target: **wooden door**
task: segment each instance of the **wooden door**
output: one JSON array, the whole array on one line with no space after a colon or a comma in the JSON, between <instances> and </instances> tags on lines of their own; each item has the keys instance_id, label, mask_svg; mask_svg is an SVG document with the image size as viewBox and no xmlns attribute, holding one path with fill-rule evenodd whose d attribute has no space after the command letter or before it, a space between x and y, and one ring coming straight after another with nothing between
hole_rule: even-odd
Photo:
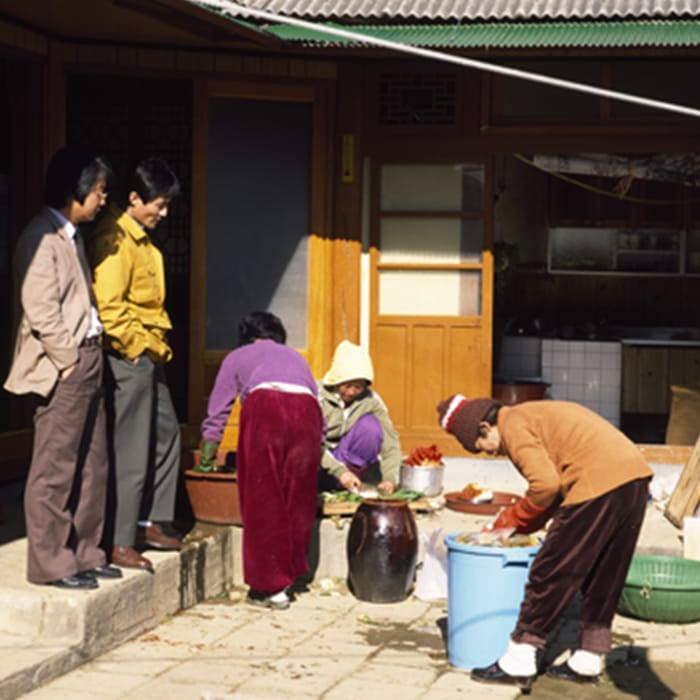
<instances>
[{"instance_id":1,"label":"wooden door","mask_svg":"<svg viewBox=\"0 0 700 700\"><path fill-rule=\"evenodd\" d=\"M327 227L328 137L331 127L328 117L328 90L314 84L236 83L209 81L199 84L195 91L193 174L193 208L190 349L190 423L195 429L205 414L208 395L223 357L238 344L238 321L250 311L265 310L278 314L287 329L288 343L307 357L315 374L321 373L323 337L319 330L320 321L328 316L328 299L323 282L328 264L329 247L324 233ZM237 440L237 414L234 410L221 448L235 449Z\"/></svg>"},{"instance_id":2,"label":"wooden door","mask_svg":"<svg viewBox=\"0 0 700 700\"><path fill-rule=\"evenodd\" d=\"M385 401L401 437L404 453L417 444L437 443L446 454L460 454L460 449L454 438L445 434L438 425L436 407L440 400L458 392L470 397L491 395L492 283L493 279L491 207L485 206L489 199L489 169L482 163L466 164L446 163L414 165L410 164L377 163L373 169L371 245L370 346L375 366L375 387Z\"/></svg>"}]
</instances>

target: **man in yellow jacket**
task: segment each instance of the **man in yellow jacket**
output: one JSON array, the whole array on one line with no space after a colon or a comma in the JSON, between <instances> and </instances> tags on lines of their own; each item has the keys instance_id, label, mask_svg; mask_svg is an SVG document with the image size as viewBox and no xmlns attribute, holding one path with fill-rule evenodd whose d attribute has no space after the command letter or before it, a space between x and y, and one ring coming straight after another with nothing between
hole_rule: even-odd
<instances>
[{"instance_id":1,"label":"man in yellow jacket","mask_svg":"<svg viewBox=\"0 0 700 700\"><path fill-rule=\"evenodd\" d=\"M110 434L114 465L114 529L111 553L111 561L120 566L152 570L151 562L135 549L139 523L144 527L145 546L158 549L180 549L180 539L163 528L173 520L180 455L179 427L163 367L173 356L166 336L173 326L165 309L165 280L162 254L147 235L167 216L169 203L179 192L179 180L161 159L149 158L138 165L130 181L124 210L113 204L97 225L92 241L91 260L94 270L94 288L103 325L108 365L113 380L108 383L108 414L112 417Z\"/></svg>"}]
</instances>

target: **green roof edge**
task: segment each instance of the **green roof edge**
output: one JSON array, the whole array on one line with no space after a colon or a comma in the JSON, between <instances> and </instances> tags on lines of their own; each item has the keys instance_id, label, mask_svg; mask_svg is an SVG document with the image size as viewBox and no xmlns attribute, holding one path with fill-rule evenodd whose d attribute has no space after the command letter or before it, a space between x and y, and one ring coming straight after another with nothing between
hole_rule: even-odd
<instances>
[{"instance_id":1,"label":"green roof edge","mask_svg":"<svg viewBox=\"0 0 700 700\"><path fill-rule=\"evenodd\" d=\"M488 48L615 48L652 46L659 47L685 47L700 46L700 20L675 20L583 21L550 22L446 23L383 25L343 25L326 22L318 23L318 27L325 27L363 34L373 38L421 47ZM265 30L286 42L312 44L358 46L367 45L365 41L346 38L318 31L282 24L264 26Z\"/></svg>"}]
</instances>

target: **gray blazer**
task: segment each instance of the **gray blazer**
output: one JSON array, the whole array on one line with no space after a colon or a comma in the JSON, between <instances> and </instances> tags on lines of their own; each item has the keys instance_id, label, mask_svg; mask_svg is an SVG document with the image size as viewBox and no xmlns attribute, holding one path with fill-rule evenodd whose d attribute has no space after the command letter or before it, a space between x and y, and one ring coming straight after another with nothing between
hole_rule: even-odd
<instances>
[{"instance_id":1,"label":"gray blazer","mask_svg":"<svg viewBox=\"0 0 700 700\"><path fill-rule=\"evenodd\" d=\"M15 327L14 350L10 372L3 387L14 394L36 393L48 397L56 382L60 371L78 361L78 346L85 337L89 326L91 305L88 284L69 234L62 228L59 220L48 208L44 208L25 228L18 241L14 259L14 279Z\"/></svg>"}]
</instances>

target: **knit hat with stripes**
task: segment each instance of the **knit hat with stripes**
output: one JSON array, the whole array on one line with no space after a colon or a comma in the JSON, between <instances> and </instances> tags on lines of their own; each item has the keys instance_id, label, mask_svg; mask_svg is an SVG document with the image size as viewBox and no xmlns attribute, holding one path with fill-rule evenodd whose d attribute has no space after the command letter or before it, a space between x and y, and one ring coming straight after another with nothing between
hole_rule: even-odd
<instances>
[{"instance_id":1,"label":"knit hat with stripes","mask_svg":"<svg viewBox=\"0 0 700 700\"><path fill-rule=\"evenodd\" d=\"M475 443L479 435L479 425L485 418L493 406L501 405L496 401L490 398L479 398L471 400L466 399L463 395L456 394L440 402L437 407L440 425L445 431L454 435L466 450L473 453L479 453Z\"/></svg>"}]
</instances>

